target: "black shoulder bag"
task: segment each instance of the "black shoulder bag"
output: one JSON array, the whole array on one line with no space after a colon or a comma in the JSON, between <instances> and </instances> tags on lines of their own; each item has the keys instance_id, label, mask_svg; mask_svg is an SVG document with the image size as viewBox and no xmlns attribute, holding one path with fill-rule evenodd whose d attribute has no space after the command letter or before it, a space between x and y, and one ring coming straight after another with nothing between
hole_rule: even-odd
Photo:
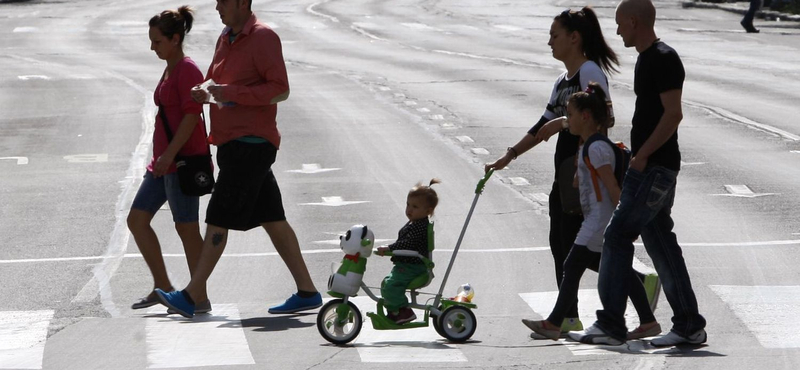
<instances>
[{"instance_id":1,"label":"black shoulder bag","mask_svg":"<svg viewBox=\"0 0 800 370\"><path fill-rule=\"evenodd\" d=\"M191 196L201 196L211 193L215 183L213 175L212 158L211 160L210 148L207 143L208 154L203 155L181 156L176 156L175 159L180 188L183 194ZM159 113L169 142L173 140L173 135L169 126L166 115L161 104L159 104ZM206 133L204 120L197 124L202 124L204 133Z\"/></svg>"}]
</instances>

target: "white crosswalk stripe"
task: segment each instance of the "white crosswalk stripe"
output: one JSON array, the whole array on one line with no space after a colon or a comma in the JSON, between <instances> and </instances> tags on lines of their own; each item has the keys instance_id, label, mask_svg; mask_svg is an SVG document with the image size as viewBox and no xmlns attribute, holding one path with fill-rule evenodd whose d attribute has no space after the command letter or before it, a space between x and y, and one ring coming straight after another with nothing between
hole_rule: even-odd
<instances>
[{"instance_id":1,"label":"white crosswalk stripe","mask_svg":"<svg viewBox=\"0 0 800 370\"><path fill-rule=\"evenodd\" d=\"M710 288L721 298L756 337L763 347L770 348L800 348L800 343L797 339L800 331L800 321L796 319L800 313L800 286L743 286L711 285Z\"/></svg>"},{"instance_id":2,"label":"white crosswalk stripe","mask_svg":"<svg viewBox=\"0 0 800 370\"><path fill-rule=\"evenodd\" d=\"M166 316L148 317L146 325L148 368L166 368L204 366L242 365L255 364L248 343L241 325L240 316L237 306L232 304L214 304L212 314L208 315L196 315L190 323L178 315ZM147 311L152 314L164 314L164 306L157 305Z\"/></svg>"},{"instance_id":3,"label":"white crosswalk stripe","mask_svg":"<svg viewBox=\"0 0 800 370\"><path fill-rule=\"evenodd\" d=\"M596 318L596 310L603 308L596 289L581 289L578 293L579 304L578 307L579 315L585 327L592 325ZM538 314L544 319L550 314L556 301L558 295L558 291L542 292L520 293L520 297L530 306L532 310ZM620 352L608 351L606 346L581 344L563 339L558 340L563 344L575 355L601 355L616 354ZM638 325L638 319L632 306L629 301L626 317L626 324L630 330ZM632 351L642 351L644 346L639 342L632 341L628 343L628 347L625 352Z\"/></svg>"},{"instance_id":4,"label":"white crosswalk stripe","mask_svg":"<svg viewBox=\"0 0 800 370\"><path fill-rule=\"evenodd\" d=\"M38 311L6 311L0 312L0 369L41 369L49 324L54 314L54 310L42 310Z\"/></svg>"}]
</instances>

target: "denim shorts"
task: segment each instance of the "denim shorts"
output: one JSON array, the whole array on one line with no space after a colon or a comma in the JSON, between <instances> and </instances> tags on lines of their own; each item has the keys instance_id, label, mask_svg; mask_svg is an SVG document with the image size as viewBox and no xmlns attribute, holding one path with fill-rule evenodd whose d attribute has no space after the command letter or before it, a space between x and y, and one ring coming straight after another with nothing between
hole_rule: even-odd
<instances>
[{"instance_id":1,"label":"denim shorts","mask_svg":"<svg viewBox=\"0 0 800 370\"><path fill-rule=\"evenodd\" d=\"M185 223L198 222L199 202L199 197L184 195L181 191L179 186L177 173L172 173L156 178L153 175L150 171L147 171L132 204L131 208L144 211L155 215L162 205L168 202L175 223Z\"/></svg>"},{"instance_id":2,"label":"denim shorts","mask_svg":"<svg viewBox=\"0 0 800 370\"><path fill-rule=\"evenodd\" d=\"M215 186L210 198L206 216L206 223L231 230L247 230L257 227L263 223L286 220L283 206L281 193L271 167L276 158L277 148L270 143L249 143L233 140L218 147L217 160L219 171Z\"/></svg>"}]
</instances>

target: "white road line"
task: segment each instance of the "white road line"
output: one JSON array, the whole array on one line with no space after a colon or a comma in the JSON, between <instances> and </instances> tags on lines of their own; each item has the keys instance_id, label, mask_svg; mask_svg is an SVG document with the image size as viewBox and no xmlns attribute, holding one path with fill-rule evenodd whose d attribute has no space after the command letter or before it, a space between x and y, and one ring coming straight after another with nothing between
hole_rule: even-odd
<instances>
[{"instance_id":1,"label":"white road line","mask_svg":"<svg viewBox=\"0 0 800 370\"><path fill-rule=\"evenodd\" d=\"M50 77L43 75L21 75L17 77L19 78L17 79L24 80L50 80Z\"/></svg>"},{"instance_id":2,"label":"white road line","mask_svg":"<svg viewBox=\"0 0 800 370\"><path fill-rule=\"evenodd\" d=\"M299 170L287 170L286 172L292 173L313 174L340 170L342 168L323 168L318 164L315 163L311 164L302 164L302 168Z\"/></svg>"},{"instance_id":3,"label":"white road line","mask_svg":"<svg viewBox=\"0 0 800 370\"><path fill-rule=\"evenodd\" d=\"M705 162L685 162L681 161L681 166L689 166L702 165L707 163Z\"/></svg>"},{"instance_id":4,"label":"white road line","mask_svg":"<svg viewBox=\"0 0 800 370\"><path fill-rule=\"evenodd\" d=\"M49 324L54 314L54 310L43 310L39 311L0 311L0 369L41 369L42 365Z\"/></svg>"},{"instance_id":5,"label":"white road line","mask_svg":"<svg viewBox=\"0 0 800 370\"><path fill-rule=\"evenodd\" d=\"M317 6L328 2L330 0L325 0L320 2L314 3L310 5L306 8L306 11L312 14L329 19L330 21L338 23L339 22L338 18L319 12L314 9Z\"/></svg>"},{"instance_id":6,"label":"white road line","mask_svg":"<svg viewBox=\"0 0 800 370\"><path fill-rule=\"evenodd\" d=\"M425 24L419 23L401 23L403 26L414 29L423 30L441 31L443 30L433 27L429 26Z\"/></svg>"},{"instance_id":7,"label":"white road line","mask_svg":"<svg viewBox=\"0 0 800 370\"><path fill-rule=\"evenodd\" d=\"M63 159L70 163L103 163L108 161L108 156L107 152L102 154L84 154L72 155L64 156Z\"/></svg>"},{"instance_id":8,"label":"white road line","mask_svg":"<svg viewBox=\"0 0 800 370\"><path fill-rule=\"evenodd\" d=\"M480 155L486 155L491 154L484 148L472 148L471 151L473 154Z\"/></svg>"},{"instance_id":9,"label":"white road line","mask_svg":"<svg viewBox=\"0 0 800 370\"><path fill-rule=\"evenodd\" d=\"M755 193L746 185L724 185L725 189L729 192L726 194L710 194L716 196L730 196L735 197L754 198L764 196L774 195L777 193Z\"/></svg>"},{"instance_id":10,"label":"white road line","mask_svg":"<svg viewBox=\"0 0 800 370\"><path fill-rule=\"evenodd\" d=\"M29 163L29 161L27 157L23 157L19 156L21 157L0 157L0 160L16 160L18 166L19 165L25 165Z\"/></svg>"},{"instance_id":11,"label":"white road line","mask_svg":"<svg viewBox=\"0 0 800 370\"><path fill-rule=\"evenodd\" d=\"M164 368L237 365L251 365L255 364L241 324L240 316L237 306L232 304L214 304L212 314L208 315L198 315L190 322L177 315L146 318L146 335L148 368ZM148 314L164 314L164 307L159 306L149 309Z\"/></svg>"},{"instance_id":12,"label":"white road line","mask_svg":"<svg viewBox=\"0 0 800 370\"><path fill-rule=\"evenodd\" d=\"M437 115L431 115L428 117L432 120L443 120L444 118L444 116L440 114L435 114Z\"/></svg>"},{"instance_id":13,"label":"white road line","mask_svg":"<svg viewBox=\"0 0 800 370\"><path fill-rule=\"evenodd\" d=\"M471 137L467 136L456 136L456 139L462 143L474 143L474 141Z\"/></svg>"},{"instance_id":14,"label":"white road line","mask_svg":"<svg viewBox=\"0 0 800 370\"><path fill-rule=\"evenodd\" d=\"M299 203L299 205L314 205L321 206L336 207L348 205L365 203L369 203L371 201L345 201L342 197L338 196L331 196L327 197L322 197L322 202L303 203Z\"/></svg>"},{"instance_id":15,"label":"white road line","mask_svg":"<svg viewBox=\"0 0 800 370\"><path fill-rule=\"evenodd\" d=\"M715 114L724 119L740 123L760 129L767 132L772 133L787 139L794 141L800 141L800 136L793 134L781 129L771 126L753 121L747 118L721 108L707 105L701 103L688 101L683 102L688 105L701 108Z\"/></svg>"},{"instance_id":16,"label":"white road line","mask_svg":"<svg viewBox=\"0 0 800 370\"><path fill-rule=\"evenodd\" d=\"M393 95L398 98L404 98L405 96L405 94L403 93L394 93Z\"/></svg>"},{"instance_id":17,"label":"white road line","mask_svg":"<svg viewBox=\"0 0 800 370\"><path fill-rule=\"evenodd\" d=\"M679 243L684 247L738 247L761 246L791 246L800 245L800 240L787 240L783 241L778 241L727 243ZM118 258L117 256L83 256L81 257L62 257L31 259L22 259L0 260L0 264L31 263L66 262L101 260ZM549 251L550 247L525 247L519 248L477 249L460 249L459 253L510 253L533 252ZM273 257L278 256L277 252L263 252L259 253L223 253L222 258ZM301 254L341 253L341 249L314 249L312 250L301 250ZM634 259L634 267L641 272L645 273L652 270L648 268L640 262L637 263L638 259ZM141 258L141 254L133 253L121 255L119 258ZM164 257L185 258L185 254L173 253L163 254ZM448 249L438 248L433 252L438 253L451 253L454 249ZM334 241L314 241L315 244L332 244ZM381 241L394 239L376 239L376 242ZM634 245L641 247L642 243L634 243ZM338 245L338 240L334 242Z\"/></svg>"},{"instance_id":18,"label":"white road line","mask_svg":"<svg viewBox=\"0 0 800 370\"><path fill-rule=\"evenodd\" d=\"M523 30L523 28L515 26L507 25L495 25L492 27L506 31L519 31Z\"/></svg>"},{"instance_id":19,"label":"white road line","mask_svg":"<svg viewBox=\"0 0 800 370\"><path fill-rule=\"evenodd\" d=\"M530 185L529 181L526 179L522 177L509 177L508 179L511 181L512 185L519 186L521 186Z\"/></svg>"},{"instance_id":20,"label":"white road line","mask_svg":"<svg viewBox=\"0 0 800 370\"><path fill-rule=\"evenodd\" d=\"M743 286L711 285L710 288L721 298L756 337L763 347L770 348L800 348L800 322L797 318L800 314L800 286Z\"/></svg>"},{"instance_id":21,"label":"white road line","mask_svg":"<svg viewBox=\"0 0 800 370\"><path fill-rule=\"evenodd\" d=\"M392 89L389 87L385 86L381 86L380 85L379 90L384 91L389 91Z\"/></svg>"},{"instance_id":22,"label":"white road line","mask_svg":"<svg viewBox=\"0 0 800 370\"><path fill-rule=\"evenodd\" d=\"M140 93L143 99L141 114L141 135L135 150L131 156L125 177L120 182L120 194L115 205L115 215L116 221L101 262L92 269L93 275L92 279L88 281L71 302L92 302L99 293L102 306L113 317L122 316L114 303L110 283L111 278L121 263L130 235L126 222L127 214L136 192L134 184L143 176L146 162L151 156L150 144L152 140L154 125L155 108L151 102L152 93L129 78L115 72L105 71L107 75L122 81Z\"/></svg>"},{"instance_id":23,"label":"white road line","mask_svg":"<svg viewBox=\"0 0 800 370\"><path fill-rule=\"evenodd\" d=\"M39 31L39 29L35 27L15 27L12 32L15 33L34 33Z\"/></svg>"},{"instance_id":24,"label":"white road line","mask_svg":"<svg viewBox=\"0 0 800 370\"><path fill-rule=\"evenodd\" d=\"M445 122L446 123L442 123L441 126L444 129L454 129L457 127L454 124Z\"/></svg>"},{"instance_id":25,"label":"white road line","mask_svg":"<svg viewBox=\"0 0 800 370\"><path fill-rule=\"evenodd\" d=\"M411 100L407 101L404 101L404 104L408 106L413 106L417 105L417 102L413 101L409 101Z\"/></svg>"},{"instance_id":26,"label":"white road line","mask_svg":"<svg viewBox=\"0 0 800 370\"><path fill-rule=\"evenodd\" d=\"M376 303L368 297L355 297L350 300L360 309L364 321L362 330L354 342L362 362L398 363L421 362L468 362L467 358L455 345L447 343L444 338L438 335L432 326L421 328L398 330L373 330L371 321L366 312L374 312L376 308ZM422 316L422 311L415 310L419 321Z\"/></svg>"},{"instance_id":27,"label":"white road line","mask_svg":"<svg viewBox=\"0 0 800 370\"><path fill-rule=\"evenodd\" d=\"M794 150L790 151L790 153L799 154L800 154L800 150Z\"/></svg>"},{"instance_id":28,"label":"white road line","mask_svg":"<svg viewBox=\"0 0 800 370\"><path fill-rule=\"evenodd\" d=\"M427 108L418 108L417 111L423 113L428 113L431 111Z\"/></svg>"}]
</instances>

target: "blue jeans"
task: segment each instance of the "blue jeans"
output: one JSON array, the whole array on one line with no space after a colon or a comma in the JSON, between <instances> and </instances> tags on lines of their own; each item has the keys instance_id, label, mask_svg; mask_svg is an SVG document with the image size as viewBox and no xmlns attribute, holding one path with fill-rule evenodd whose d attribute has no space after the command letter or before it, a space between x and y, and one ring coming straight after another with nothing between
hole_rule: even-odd
<instances>
[{"instance_id":1,"label":"blue jeans","mask_svg":"<svg viewBox=\"0 0 800 370\"><path fill-rule=\"evenodd\" d=\"M133 201L131 208L141 210L155 215L156 213L167 201L175 223L189 223L198 222L199 201L199 197L186 195L182 193L179 186L177 173L173 172L157 178L155 178L151 172L147 171L144 176L142 183Z\"/></svg>"},{"instance_id":2,"label":"blue jeans","mask_svg":"<svg viewBox=\"0 0 800 370\"><path fill-rule=\"evenodd\" d=\"M629 169L624 180L619 203L606 230L599 274L598 289L603 309L597 311L598 320L595 324L607 334L625 342L627 330L624 316L630 285L630 274L634 251L633 241L640 236L660 278L665 295L673 311L673 331L682 336L687 336L705 327L707 321L699 314L697 302L683 256L675 235L672 231L674 224L671 215L678 173L660 166L649 166L643 173Z\"/></svg>"}]
</instances>

